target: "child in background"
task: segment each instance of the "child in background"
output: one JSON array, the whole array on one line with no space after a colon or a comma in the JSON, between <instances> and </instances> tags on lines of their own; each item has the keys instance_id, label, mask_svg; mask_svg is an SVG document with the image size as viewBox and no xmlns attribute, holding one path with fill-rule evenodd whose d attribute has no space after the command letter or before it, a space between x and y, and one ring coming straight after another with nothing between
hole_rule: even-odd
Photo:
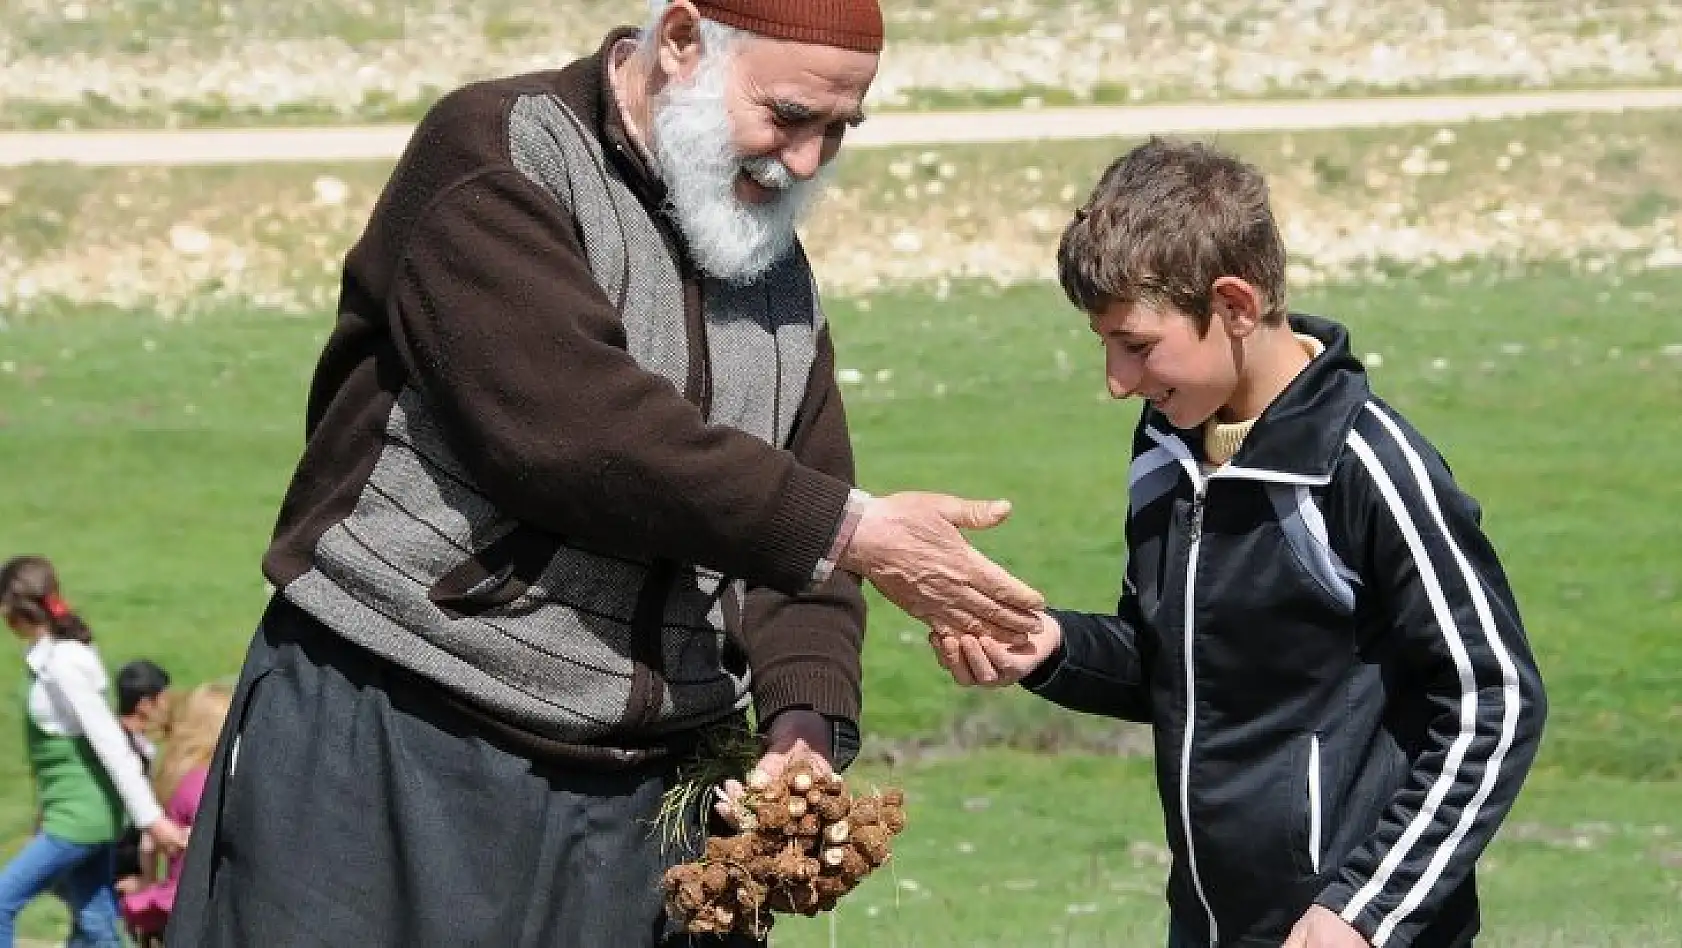
<instances>
[{"instance_id":1,"label":"child in background","mask_svg":"<svg viewBox=\"0 0 1682 948\"><path fill-rule=\"evenodd\" d=\"M202 684L183 699L169 729L169 738L156 769L155 789L159 798L166 800L165 812L173 821L190 829L202 796L210 761L231 702L231 690L219 684ZM158 883L126 893L121 900L122 914L131 932L143 946L161 939L172 908L185 855L171 857L166 877Z\"/></svg>"},{"instance_id":2,"label":"child in background","mask_svg":"<svg viewBox=\"0 0 1682 948\"><path fill-rule=\"evenodd\" d=\"M1064 235L1058 259L1063 288L1102 341L1110 394L1147 400L1134 437L1123 591L1115 614L1050 613L1030 641L1014 645L936 629L940 660L961 684L1013 683L1071 709L1150 723L1173 863L1168 884L1175 947L1464 948L1480 928L1475 864L1514 801L1538 748L1545 712L1543 688L1502 566L1480 527L1480 508L1456 484L1442 456L1399 413L1374 395L1342 325L1286 311L1285 254L1258 170L1203 146L1151 140L1112 165Z\"/></svg>"},{"instance_id":3,"label":"child in background","mask_svg":"<svg viewBox=\"0 0 1682 948\"><path fill-rule=\"evenodd\" d=\"M145 658L123 664L115 677L118 717L131 747L140 759L145 774L150 778L157 750L154 738L168 721L170 705L169 676L159 665ZM154 880L156 867L155 853L139 829L129 824L116 846L115 872L119 892Z\"/></svg>"},{"instance_id":4,"label":"child in background","mask_svg":"<svg viewBox=\"0 0 1682 948\"><path fill-rule=\"evenodd\" d=\"M150 660L138 659L122 665L115 678L119 719L130 742L149 774L158 753L154 739L170 719L170 677L164 669Z\"/></svg>"},{"instance_id":5,"label":"child in background","mask_svg":"<svg viewBox=\"0 0 1682 948\"><path fill-rule=\"evenodd\" d=\"M0 566L0 617L28 647L26 662L29 678L24 694L27 745L40 817L39 831L0 873L0 948L13 948L16 916L31 899L51 888L71 906L74 926L71 943L79 948L121 948L114 891L114 843L122 830L124 811L166 852L177 852L186 845L186 832L163 814L106 698L107 677L87 626L63 598L51 563L39 557L18 557Z\"/></svg>"}]
</instances>

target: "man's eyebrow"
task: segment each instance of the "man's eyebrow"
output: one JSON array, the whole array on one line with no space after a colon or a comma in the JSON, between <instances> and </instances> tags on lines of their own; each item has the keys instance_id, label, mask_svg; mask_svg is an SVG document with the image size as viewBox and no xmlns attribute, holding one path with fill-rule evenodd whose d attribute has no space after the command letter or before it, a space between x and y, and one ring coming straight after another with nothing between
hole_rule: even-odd
<instances>
[{"instance_id":1,"label":"man's eyebrow","mask_svg":"<svg viewBox=\"0 0 1682 948\"><path fill-rule=\"evenodd\" d=\"M796 100L784 99L776 99L771 102L770 107L781 120L792 123L812 122L824 115L819 109ZM864 122L866 117L862 109L857 109L844 116L837 116L837 120L845 121L849 126L856 127Z\"/></svg>"},{"instance_id":2,"label":"man's eyebrow","mask_svg":"<svg viewBox=\"0 0 1682 948\"><path fill-rule=\"evenodd\" d=\"M813 120L818 114L817 110L810 106L794 100L782 99L772 100L771 107L778 117L786 121L797 122L805 122Z\"/></svg>"}]
</instances>

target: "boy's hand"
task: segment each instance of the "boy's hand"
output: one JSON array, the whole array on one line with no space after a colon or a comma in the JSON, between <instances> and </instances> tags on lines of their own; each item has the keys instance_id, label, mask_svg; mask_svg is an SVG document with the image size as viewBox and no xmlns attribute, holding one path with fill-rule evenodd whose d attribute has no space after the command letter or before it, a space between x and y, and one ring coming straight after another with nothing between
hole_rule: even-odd
<instances>
[{"instance_id":1,"label":"boy's hand","mask_svg":"<svg viewBox=\"0 0 1682 948\"><path fill-rule=\"evenodd\" d=\"M990 636L977 636L939 628L931 630L930 642L941 664L959 685L998 688L1015 684L1038 668L1056 650L1062 639L1062 628L1050 614L1039 613L1039 629L1020 642L1003 642Z\"/></svg>"},{"instance_id":2,"label":"boy's hand","mask_svg":"<svg viewBox=\"0 0 1682 948\"><path fill-rule=\"evenodd\" d=\"M1370 948L1369 942L1355 929L1335 913L1321 905L1313 905L1294 927L1282 948Z\"/></svg>"}]
</instances>

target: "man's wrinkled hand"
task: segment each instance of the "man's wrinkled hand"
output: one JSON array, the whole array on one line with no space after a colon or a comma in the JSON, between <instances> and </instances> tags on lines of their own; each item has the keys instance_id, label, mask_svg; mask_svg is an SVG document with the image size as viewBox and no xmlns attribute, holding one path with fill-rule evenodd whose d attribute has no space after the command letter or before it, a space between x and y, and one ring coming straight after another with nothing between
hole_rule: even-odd
<instances>
[{"instance_id":1,"label":"man's wrinkled hand","mask_svg":"<svg viewBox=\"0 0 1682 948\"><path fill-rule=\"evenodd\" d=\"M961 634L951 630L931 629L930 643L940 663L959 685L968 687L1001 688L1016 684L1029 675L1055 653L1062 639L1062 628L1051 615L1043 613L1038 616L1039 625L1035 632L1022 641L1004 642L990 637Z\"/></svg>"},{"instance_id":2,"label":"man's wrinkled hand","mask_svg":"<svg viewBox=\"0 0 1682 948\"><path fill-rule=\"evenodd\" d=\"M1370 948L1369 942L1352 926L1335 913L1321 905L1313 905L1294 927L1282 948Z\"/></svg>"},{"instance_id":3,"label":"man's wrinkled hand","mask_svg":"<svg viewBox=\"0 0 1682 948\"><path fill-rule=\"evenodd\" d=\"M815 774L824 775L832 772L832 727L830 721L818 712L797 708L779 712L770 722L765 735L766 749L755 768L772 778L780 777L790 761L802 757L807 758ZM739 780L729 780L724 783L714 810L733 827L739 827L745 809L741 803L745 789Z\"/></svg>"},{"instance_id":4,"label":"man's wrinkled hand","mask_svg":"<svg viewBox=\"0 0 1682 948\"><path fill-rule=\"evenodd\" d=\"M1040 629L1037 614L1044 606L1044 597L973 548L959 531L993 528L1009 517L1010 505L1005 501L975 501L942 494L908 492L869 500L839 566L870 581L887 599L928 626L959 634L1020 643Z\"/></svg>"}]
</instances>

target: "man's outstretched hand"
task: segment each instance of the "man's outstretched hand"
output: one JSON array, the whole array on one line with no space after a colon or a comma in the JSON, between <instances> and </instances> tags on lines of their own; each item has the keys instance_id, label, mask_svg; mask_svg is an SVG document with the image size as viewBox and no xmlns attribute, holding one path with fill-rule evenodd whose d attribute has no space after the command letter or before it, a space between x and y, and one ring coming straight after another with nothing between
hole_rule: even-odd
<instances>
[{"instance_id":1,"label":"man's outstretched hand","mask_svg":"<svg viewBox=\"0 0 1682 948\"><path fill-rule=\"evenodd\" d=\"M972 547L959 531L991 528L1003 522L1011 512L1007 501L980 501L933 493L905 492L868 500L848 547L840 559L840 567L867 579L887 598L911 616L950 634L964 634L1012 642L1021 642L1038 631L1045 598Z\"/></svg>"}]
</instances>

